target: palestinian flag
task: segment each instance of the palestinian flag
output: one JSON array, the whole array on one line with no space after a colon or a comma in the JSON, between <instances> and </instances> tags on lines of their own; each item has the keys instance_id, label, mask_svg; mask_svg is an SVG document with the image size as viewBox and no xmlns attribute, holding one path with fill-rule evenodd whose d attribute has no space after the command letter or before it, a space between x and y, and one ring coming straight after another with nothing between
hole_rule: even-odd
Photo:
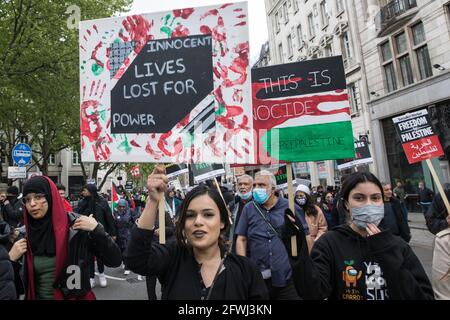
<instances>
[{"instance_id":1,"label":"palestinian flag","mask_svg":"<svg viewBox=\"0 0 450 320\"><path fill-rule=\"evenodd\" d=\"M111 191L111 208L113 212L117 207L118 205L119 198L117 190L117 187L114 182L112 182Z\"/></svg>"},{"instance_id":2,"label":"palestinian flag","mask_svg":"<svg viewBox=\"0 0 450 320\"><path fill-rule=\"evenodd\" d=\"M351 118L343 62L340 56L326 58L260 68L252 69L253 123L258 143L256 154L257 163L275 162L280 161L301 162L353 158L355 154Z\"/></svg>"}]
</instances>

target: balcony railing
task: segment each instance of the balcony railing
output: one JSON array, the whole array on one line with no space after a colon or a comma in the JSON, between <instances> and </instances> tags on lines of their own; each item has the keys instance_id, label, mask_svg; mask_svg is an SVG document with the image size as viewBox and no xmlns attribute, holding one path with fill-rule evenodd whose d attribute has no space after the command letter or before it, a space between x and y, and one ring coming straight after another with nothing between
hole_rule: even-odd
<instances>
[{"instance_id":1,"label":"balcony railing","mask_svg":"<svg viewBox=\"0 0 450 320\"><path fill-rule=\"evenodd\" d=\"M410 10L417 7L416 0L394 0L389 2L386 6L382 7L379 13L377 14L376 19L378 30L383 31L393 23L399 20L397 19Z\"/></svg>"}]
</instances>

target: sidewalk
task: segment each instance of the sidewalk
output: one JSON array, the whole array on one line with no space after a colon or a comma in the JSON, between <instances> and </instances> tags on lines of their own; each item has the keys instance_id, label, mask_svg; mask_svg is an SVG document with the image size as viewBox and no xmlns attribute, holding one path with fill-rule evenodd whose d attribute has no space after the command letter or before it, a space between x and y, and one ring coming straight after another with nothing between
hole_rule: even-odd
<instances>
[{"instance_id":1,"label":"sidewalk","mask_svg":"<svg viewBox=\"0 0 450 320\"><path fill-rule=\"evenodd\" d=\"M409 212L408 215L408 223L410 228L413 229L417 229L428 230L425 223L425 219L423 213L421 212Z\"/></svg>"},{"instance_id":2,"label":"sidewalk","mask_svg":"<svg viewBox=\"0 0 450 320\"><path fill-rule=\"evenodd\" d=\"M430 280L431 278L432 268L433 248L434 236L427 228L425 224L425 220L422 212L409 212L408 219L412 237L410 244L411 247L420 261Z\"/></svg>"}]
</instances>

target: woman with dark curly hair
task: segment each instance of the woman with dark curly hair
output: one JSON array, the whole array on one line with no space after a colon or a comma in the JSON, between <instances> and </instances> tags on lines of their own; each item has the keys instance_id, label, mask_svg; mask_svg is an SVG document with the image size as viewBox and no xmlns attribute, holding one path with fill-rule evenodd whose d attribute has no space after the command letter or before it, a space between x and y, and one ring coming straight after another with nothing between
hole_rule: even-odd
<instances>
[{"instance_id":1,"label":"woman with dark curly hair","mask_svg":"<svg viewBox=\"0 0 450 320\"><path fill-rule=\"evenodd\" d=\"M223 239L228 234L229 224L228 211L223 200L217 190L204 186L196 187L188 193L180 206L180 215L175 228L175 233L177 241L166 244L155 243L152 239L158 207L161 196L167 189L167 179L164 167L157 167L147 179L148 200L137 225L132 232L131 240L125 253L125 263L133 272L148 276L157 276L162 286L162 299L176 300L183 299L187 300L230 299L260 299L269 298L262 276L256 267L248 258L229 253Z\"/></svg>"}]
</instances>

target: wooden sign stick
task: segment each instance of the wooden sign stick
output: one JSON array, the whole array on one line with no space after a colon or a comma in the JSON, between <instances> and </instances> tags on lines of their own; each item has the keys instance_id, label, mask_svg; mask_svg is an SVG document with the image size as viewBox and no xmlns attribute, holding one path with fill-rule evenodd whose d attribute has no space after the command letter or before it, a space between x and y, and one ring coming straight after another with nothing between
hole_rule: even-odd
<instances>
[{"instance_id":1,"label":"wooden sign stick","mask_svg":"<svg viewBox=\"0 0 450 320\"><path fill-rule=\"evenodd\" d=\"M286 166L287 173L288 191L289 209L293 212L295 217L295 212L294 195L293 186L292 167L292 163L287 163ZM293 257L296 257L298 254L297 245L297 241L296 236L292 236L291 239L291 252Z\"/></svg>"},{"instance_id":2,"label":"wooden sign stick","mask_svg":"<svg viewBox=\"0 0 450 320\"><path fill-rule=\"evenodd\" d=\"M442 198L446 208L446 209L449 215L450 213L450 204L448 200L444 190L441 184L438 176L434 168L430 159L426 159L426 162L430 171L437 186L440 194Z\"/></svg>"},{"instance_id":3,"label":"wooden sign stick","mask_svg":"<svg viewBox=\"0 0 450 320\"><path fill-rule=\"evenodd\" d=\"M159 219L159 243L161 244L165 244L166 242L165 229L165 195L162 191L160 194L160 198L158 207Z\"/></svg>"},{"instance_id":4,"label":"wooden sign stick","mask_svg":"<svg viewBox=\"0 0 450 320\"><path fill-rule=\"evenodd\" d=\"M219 193L225 204L226 206L226 203L222 193L218 182L216 178L217 177L214 177L214 181L217 189ZM230 222L230 226L233 225L233 221L232 221L230 212L229 211L227 206L225 207L227 207L229 222Z\"/></svg>"}]
</instances>

